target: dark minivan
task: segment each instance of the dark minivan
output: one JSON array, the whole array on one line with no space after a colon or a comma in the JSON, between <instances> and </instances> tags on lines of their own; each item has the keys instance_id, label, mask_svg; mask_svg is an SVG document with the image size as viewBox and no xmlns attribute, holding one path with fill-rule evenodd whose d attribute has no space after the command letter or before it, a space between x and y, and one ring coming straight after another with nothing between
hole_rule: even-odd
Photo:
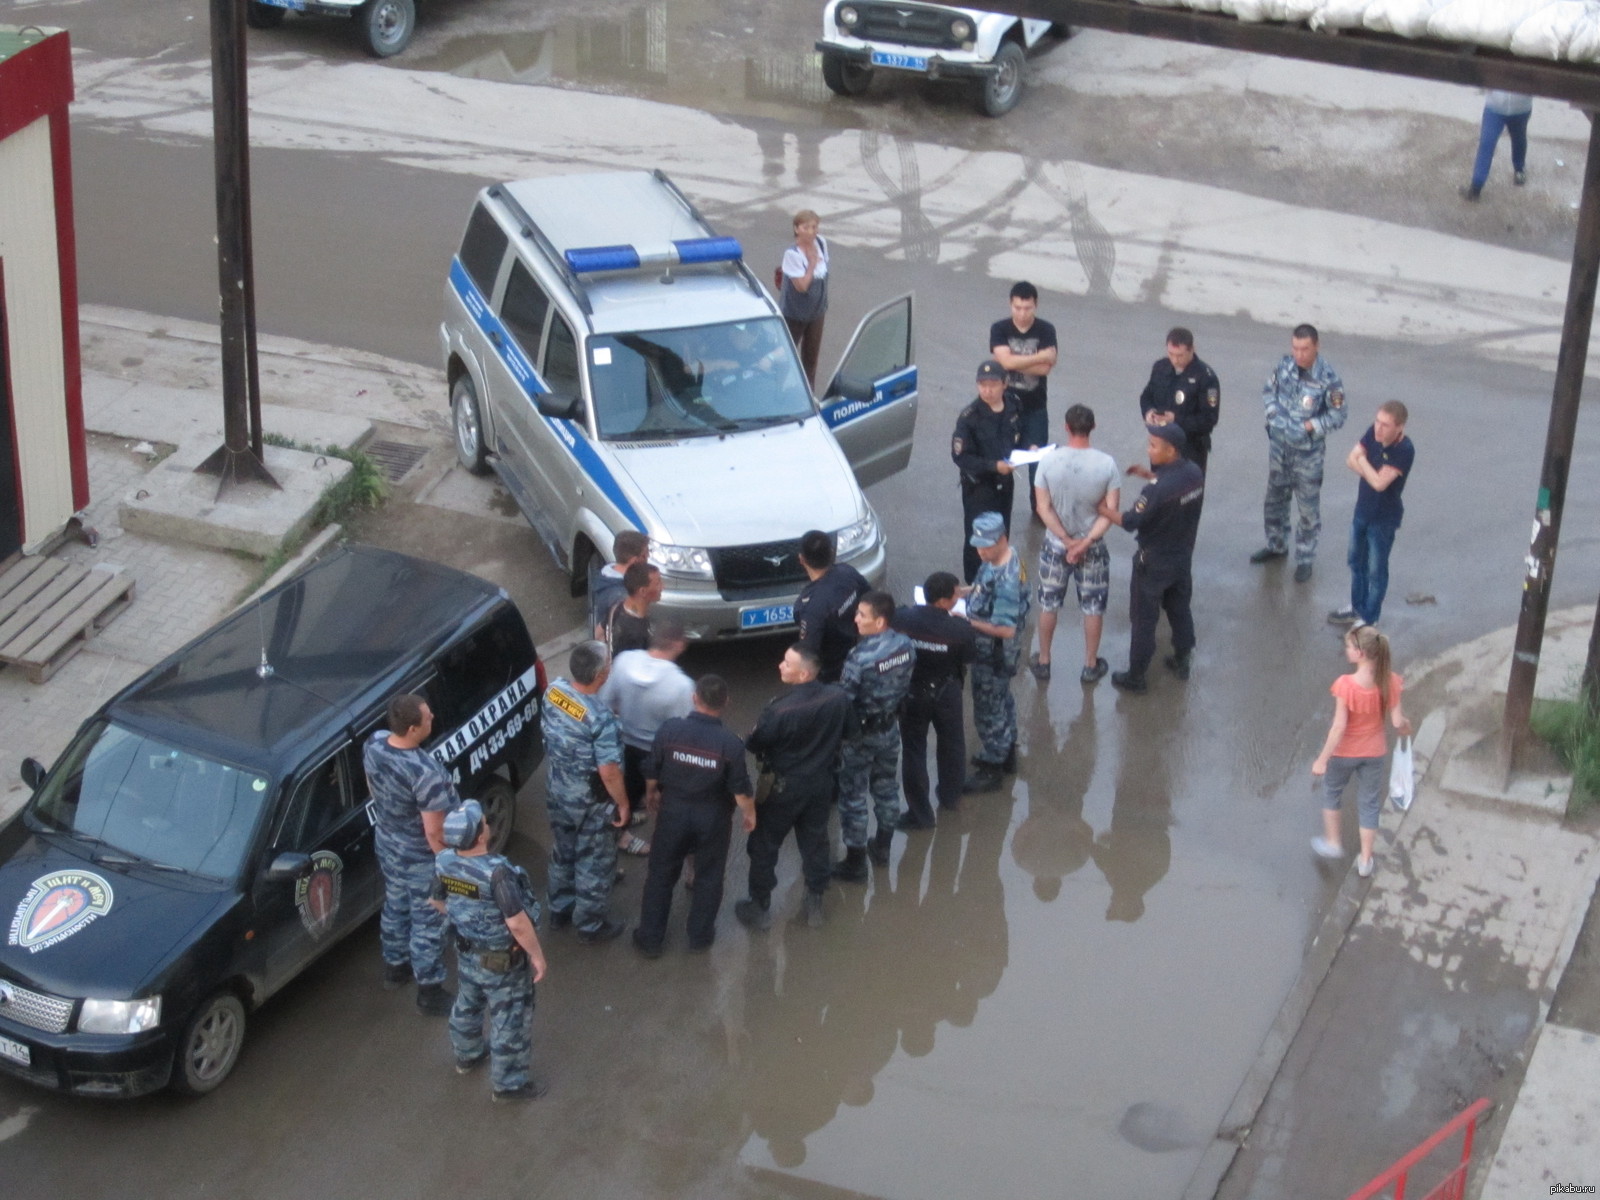
<instances>
[{"instance_id":1,"label":"dark minivan","mask_svg":"<svg viewBox=\"0 0 1600 1200\"><path fill-rule=\"evenodd\" d=\"M537 712L545 675L522 616L503 590L474 576L395 552L349 546L231 615L123 690L92 715L50 771L28 759L23 774L35 794L0 834L0 1070L49 1088L90 1096L133 1096L171 1085L191 1095L213 1091L231 1071L243 1042L247 1014L378 909L382 895L360 747L365 736L384 725L385 703L398 691L422 693L436 715L430 751L453 773L462 794L481 798L499 846L510 836L516 792L544 757Z\"/></svg>"}]
</instances>

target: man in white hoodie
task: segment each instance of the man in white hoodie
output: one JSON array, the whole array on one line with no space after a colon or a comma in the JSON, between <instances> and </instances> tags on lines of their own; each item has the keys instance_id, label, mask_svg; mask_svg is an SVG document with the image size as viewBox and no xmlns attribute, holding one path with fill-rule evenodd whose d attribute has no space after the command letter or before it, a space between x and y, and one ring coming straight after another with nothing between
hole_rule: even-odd
<instances>
[{"instance_id":1,"label":"man in white hoodie","mask_svg":"<svg viewBox=\"0 0 1600 1200\"><path fill-rule=\"evenodd\" d=\"M693 708L694 682L675 662L687 645L684 630L676 622L664 619L653 625L649 649L625 651L617 656L599 696L616 714L622 727L624 784L631 803L638 797L636 812L644 812L645 777L644 768L657 730L669 718L687 716ZM619 840L619 849L628 854L648 855L649 843L628 831Z\"/></svg>"}]
</instances>

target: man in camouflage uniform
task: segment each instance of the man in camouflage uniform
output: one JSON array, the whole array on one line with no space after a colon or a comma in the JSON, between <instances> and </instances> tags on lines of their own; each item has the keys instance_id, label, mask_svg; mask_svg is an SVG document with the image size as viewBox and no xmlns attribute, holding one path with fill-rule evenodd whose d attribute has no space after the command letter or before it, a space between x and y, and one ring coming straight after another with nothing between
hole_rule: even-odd
<instances>
[{"instance_id":1,"label":"man in camouflage uniform","mask_svg":"<svg viewBox=\"0 0 1600 1200\"><path fill-rule=\"evenodd\" d=\"M617 844L610 827L626 828L630 821L630 808L623 781L621 729L616 717L598 696L610 668L605 644L591 640L574 648L569 659L569 678L558 678L547 687L542 700L542 724L549 769L547 799L552 838L548 884L552 928L576 924L579 940L592 945L618 937L625 926L609 917L609 902L616 869Z\"/></svg>"},{"instance_id":2,"label":"man in camouflage uniform","mask_svg":"<svg viewBox=\"0 0 1600 1200\"><path fill-rule=\"evenodd\" d=\"M908 691L915 662L915 649L909 637L890 628L895 611L894 597L883 591L870 591L861 598L854 617L859 639L846 660L840 682L853 704L856 729L842 744L839 777L839 805L841 832L847 856L833 868L834 877L847 882L865 882L868 873L865 859L869 851L874 864L888 865L893 834L899 818L899 790L897 775L900 752L899 714ZM867 835L869 792L877 827L869 846Z\"/></svg>"},{"instance_id":3,"label":"man in camouflage uniform","mask_svg":"<svg viewBox=\"0 0 1600 1200\"><path fill-rule=\"evenodd\" d=\"M443 986L447 973L443 956L444 918L429 902L433 881L433 856L442 847L441 834L445 813L459 803L457 792L444 768L422 746L432 734L433 711L420 696L401 693L390 700L387 716L389 728L375 731L363 746L363 762L375 813L375 848L384 882L384 899L379 922L386 988L398 987L414 976L418 985L416 1004L425 1015L444 1016L450 1011L452 996Z\"/></svg>"},{"instance_id":4,"label":"man in camouflage uniform","mask_svg":"<svg viewBox=\"0 0 1600 1200\"><path fill-rule=\"evenodd\" d=\"M449 1030L457 1072L465 1074L489 1059L493 1100L500 1102L535 1099L547 1089L531 1079L531 1022L535 1001L535 985L546 972L546 961L536 934L525 875L502 856L488 852L489 830L479 803L470 799L446 816L443 825L444 848L435 858L436 892L456 936L459 989L450 1017ZM485 1016L488 1022L488 1044L485 1048Z\"/></svg>"},{"instance_id":5,"label":"man in camouflage uniform","mask_svg":"<svg viewBox=\"0 0 1600 1200\"><path fill-rule=\"evenodd\" d=\"M1025 631L1030 602L1025 568L1020 555L1010 545L1001 514L987 511L974 518L970 543L978 552L982 563L968 594L967 615L977 635L972 680L974 723L981 747L971 762L976 771L963 788L968 792L989 792L1001 787L1004 774L1016 772L1017 718L1011 687L1026 642Z\"/></svg>"},{"instance_id":6,"label":"man in camouflage uniform","mask_svg":"<svg viewBox=\"0 0 1600 1200\"><path fill-rule=\"evenodd\" d=\"M1320 489L1323 479L1326 435L1344 425L1347 415L1343 383L1334 368L1320 356L1318 330L1304 323L1292 331L1291 350L1270 375L1262 392L1269 447L1269 478L1264 504L1266 546L1250 555L1250 562L1259 564L1287 557L1291 493L1299 509L1295 538L1295 581L1310 580L1320 529Z\"/></svg>"}]
</instances>

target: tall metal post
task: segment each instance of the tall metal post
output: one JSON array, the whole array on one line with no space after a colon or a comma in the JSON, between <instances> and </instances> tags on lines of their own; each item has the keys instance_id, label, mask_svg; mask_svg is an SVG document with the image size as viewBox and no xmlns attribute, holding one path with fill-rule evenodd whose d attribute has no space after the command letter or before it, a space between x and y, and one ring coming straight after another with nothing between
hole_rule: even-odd
<instances>
[{"instance_id":1,"label":"tall metal post","mask_svg":"<svg viewBox=\"0 0 1600 1200\"><path fill-rule=\"evenodd\" d=\"M1542 469L1501 733L1501 763L1509 773L1527 736L1554 568L1592 324L1597 281L1600 276L1600 125L1591 113L1591 127L1564 320Z\"/></svg>"},{"instance_id":2,"label":"tall metal post","mask_svg":"<svg viewBox=\"0 0 1600 1200\"><path fill-rule=\"evenodd\" d=\"M253 314L248 201L248 140L244 0L211 0L210 4L221 343L225 442L195 470L219 476L219 498L240 482L258 482L278 487L252 440L251 403L254 338L250 327Z\"/></svg>"}]
</instances>

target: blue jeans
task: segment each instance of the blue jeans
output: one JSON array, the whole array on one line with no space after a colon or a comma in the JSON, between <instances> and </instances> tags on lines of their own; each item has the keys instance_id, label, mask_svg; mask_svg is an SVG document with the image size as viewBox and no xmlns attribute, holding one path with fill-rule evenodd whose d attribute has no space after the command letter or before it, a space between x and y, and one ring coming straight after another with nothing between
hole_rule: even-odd
<instances>
[{"instance_id":1,"label":"blue jeans","mask_svg":"<svg viewBox=\"0 0 1600 1200\"><path fill-rule=\"evenodd\" d=\"M1525 169L1527 145L1527 129L1531 113L1509 116L1496 113L1486 108L1483 112L1479 144L1471 181L1472 189L1479 190L1486 184L1496 147L1503 130L1509 130L1512 148L1512 163L1514 171L1521 172Z\"/></svg>"},{"instance_id":2,"label":"blue jeans","mask_svg":"<svg viewBox=\"0 0 1600 1200\"><path fill-rule=\"evenodd\" d=\"M1388 584L1388 561L1398 526L1368 522L1356 517L1352 522L1347 561L1351 572L1351 607L1363 623L1376 624L1379 619Z\"/></svg>"}]
</instances>

